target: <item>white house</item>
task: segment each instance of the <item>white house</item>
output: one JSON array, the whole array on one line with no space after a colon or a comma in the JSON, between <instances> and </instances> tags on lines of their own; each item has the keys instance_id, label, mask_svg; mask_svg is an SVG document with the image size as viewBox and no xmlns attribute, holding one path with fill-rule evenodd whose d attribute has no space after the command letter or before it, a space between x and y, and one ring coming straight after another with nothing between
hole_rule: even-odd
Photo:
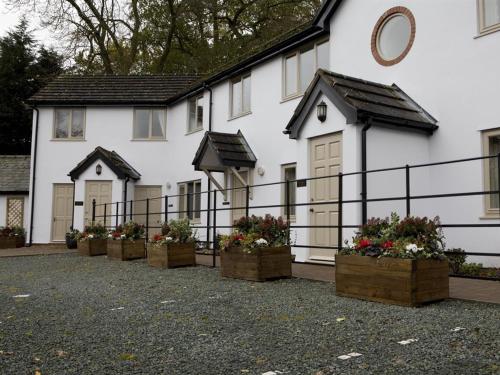
<instances>
[{"instance_id":1,"label":"white house","mask_svg":"<svg viewBox=\"0 0 500 375\"><path fill-rule=\"evenodd\" d=\"M71 225L80 229L89 218L93 198L99 203L167 196L169 200L152 200L153 211L184 211L199 227L207 226L206 207L213 207L213 195L208 203L208 188L256 185L343 173L343 199L350 201L342 206L342 225L358 225L369 216L387 216L391 211L406 212L406 200L358 202L360 198L406 197L406 169L350 176L353 172L497 155L500 151L500 107L498 103L500 80L500 0L398 0L326 0L310 26L229 68L205 79L192 76L118 76L60 77L29 100L35 108L32 159L31 197L34 215L30 219L30 243L61 241ZM410 168L411 215L441 216L449 247L461 247L472 253L498 253L500 215L498 194L484 195L482 191L499 191L497 158ZM299 261L331 261L338 241L336 230L317 227L338 224L338 204L300 205L292 210L297 247L293 249ZM335 201L338 197L338 178L312 180L292 186L290 199L297 203ZM227 208L245 206L245 189L217 196L217 225L230 226L233 220L245 212ZM250 191L250 206L281 205L285 200L283 184L254 187ZM144 201L111 207L106 213L109 226L128 218L144 210ZM284 213L281 207L251 209L250 214ZM318 103L326 103L326 116L317 116ZM150 225L163 219L162 215L150 215ZM487 263L499 258L478 257L473 260ZM342 238L348 238L354 229L345 227ZM206 239L207 232L202 227L199 239ZM449 194L466 192L470 195L458 197ZM439 197L422 199L432 193Z\"/></svg>"},{"instance_id":2,"label":"white house","mask_svg":"<svg viewBox=\"0 0 500 375\"><path fill-rule=\"evenodd\" d=\"M28 228L29 208L28 196L29 192L30 168L30 156L22 155L0 155L0 227L7 226L19 226L24 228Z\"/></svg>"}]
</instances>

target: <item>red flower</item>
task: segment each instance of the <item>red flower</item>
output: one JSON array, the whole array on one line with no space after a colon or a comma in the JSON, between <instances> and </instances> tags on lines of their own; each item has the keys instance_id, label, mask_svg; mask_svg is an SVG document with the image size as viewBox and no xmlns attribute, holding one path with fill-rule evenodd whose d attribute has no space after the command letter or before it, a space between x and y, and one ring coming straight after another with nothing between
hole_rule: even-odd
<instances>
[{"instance_id":1,"label":"red flower","mask_svg":"<svg viewBox=\"0 0 500 375\"><path fill-rule=\"evenodd\" d=\"M359 241L358 248L365 248L371 246L372 242L368 239L363 239Z\"/></svg>"},{"instance_id":2,"label":"red flower","mask_svg":"<svg viewBox=\"0 0 500 375\"><path fill-rule=\"evenodd\" d=\"M119 238L121 235L121 233L117 231L116 231L112 233L112 236L115 238Z\"/></svg>"},{"instance_id":3,"label":"red flower","mask_svg":"<svg viewBox=\"0 0 500 375\"><path fill-rule=\"evenodd\" d=\"M162 235L160 234L155 234L153 238L153 241L157 242L158 241L162 240Z\"/></svg>"},{"instance_id":4,"label":"red flower","mask_svg":"<svg viewBox=\"0 0 500 375\"><path fill-rule=\"evenodd\" d=\"M387 249L393 248L394 244L391 240L387 241L382 244L382 248Z\"/></svg>"}]
</instances>

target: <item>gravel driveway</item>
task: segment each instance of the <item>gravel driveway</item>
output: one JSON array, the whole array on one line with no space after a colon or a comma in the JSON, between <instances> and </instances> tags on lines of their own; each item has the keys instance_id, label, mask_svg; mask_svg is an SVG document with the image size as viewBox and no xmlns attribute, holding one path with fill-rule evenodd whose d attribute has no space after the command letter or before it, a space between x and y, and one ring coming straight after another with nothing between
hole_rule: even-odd
<instances>
[{"instance_id":1,"label":"gravel driveway","mask_svg":"<svg viewBox=\"0 0 500 375\"><path fill-rule=\"evenodd\" d=\"M125 262L109 261L105 257L85 258L75 255L53 255L0 259L0 374L68 374L315 374L319 375L383 373L406 374L471 374L500 372L500 306L451 300L419 309L390 306L336 297L333 284L296 279L264 283L255 283L221 278L217 270L203 267L168 270L151 269L144 261ZM403 345L397 342L409 339L419 340ZM339 357L350 353L361 353L357 356Z\"/></svg>"}]
</instances>

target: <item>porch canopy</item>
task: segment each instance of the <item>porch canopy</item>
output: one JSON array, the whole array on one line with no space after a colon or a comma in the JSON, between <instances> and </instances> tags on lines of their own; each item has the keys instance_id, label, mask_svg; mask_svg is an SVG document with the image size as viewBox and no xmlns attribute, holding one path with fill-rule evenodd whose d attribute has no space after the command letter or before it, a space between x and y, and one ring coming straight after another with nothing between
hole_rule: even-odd
<instances>
[{"instance_id":1,"label":"porch canopy","mask_svg":"<svg viewBox=\"0 0 500 375\"><path fill-rule=\"evenodd\" d=\"M109 151L99 146L96 149L86 156L74 169L69 172L68 176L70 176L72 180L78 179L83 172L89 168L92 164L98 160L100 160L114 172L119 179L128 179L136 181L140 179L141 175L119 155L114 151Z\"/></svg>"},{"instance_id":2,"label":"porch canopy","mask_svg":"<svg viewBox=\"0 0 500 375\"><path fill-rule=\"evenodd\" d=\"M244 186L248 185L238 172L242 168L254 168L257 160L254 154L240 130L236 134L207 131L202 140L192 163L197 171L203 171L209 178L223 193L225 200L227 197L225 191L227 187L222 187L216 179L212 176L212 172L225 172L232 173Z\"/></svg>"},{"instance_id":3,"label":"porch canopy","mask_svg":"<svg viewBox=\"0 0 500 375\"><path fill-rule=\"evenodd\" d=\"M364 124L369 123L375 126L381 126L422 132L432 134L438 127L435 119L396 85L387 85L368 81L324 70L319 69L296 109L284 132L292 139L299 138L301 130L305 123L308 115L322 95L326 96L346 118L348 124Z\"/></svg>"}]
</instances>

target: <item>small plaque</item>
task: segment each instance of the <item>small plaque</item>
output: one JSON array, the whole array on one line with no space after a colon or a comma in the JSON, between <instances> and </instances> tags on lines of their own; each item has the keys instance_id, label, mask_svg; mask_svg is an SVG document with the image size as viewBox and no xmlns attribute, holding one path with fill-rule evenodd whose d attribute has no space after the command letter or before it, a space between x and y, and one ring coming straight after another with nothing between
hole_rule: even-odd
<instances>
[{"instance_id":1,"label":"small plaque","mask_svg":"<svg viewBox=\"0 0 500 375\"><path fill-rule=\"evenodd\" d=\"M225 201L221 204L224 205L230 205L230 202L229 201Z\"/></svg>"},{"instance_id":2,"label":"small plaque","mask_svg":"<svg viewBox=\"0 0 500 375\"><path fill-rule=\"evenodd\" d=\"M297 187L306 187L307 185L307 180L305 179L300 179L302 180L297 180Z\"/></svg>"},{"instance_id":3,"label":"small plaque","mask_svg":"<svg viewBox=\"0 0 500 375\"><path fill-rule=\"evenodd\" d=\"M82 201L75 201L74 204L76 206L84 206L84 202Z\"/></svg>"},{"instance_id":4,"label":"small plaque","mask_svg":"<svg viewBox=\"0 0 500 375\"><path fill-rule=\"evenodd\" d=\"M171 207L169 208L173 207L173 204L169 204L168 207Z\"/></svg>"}]
</instances>

